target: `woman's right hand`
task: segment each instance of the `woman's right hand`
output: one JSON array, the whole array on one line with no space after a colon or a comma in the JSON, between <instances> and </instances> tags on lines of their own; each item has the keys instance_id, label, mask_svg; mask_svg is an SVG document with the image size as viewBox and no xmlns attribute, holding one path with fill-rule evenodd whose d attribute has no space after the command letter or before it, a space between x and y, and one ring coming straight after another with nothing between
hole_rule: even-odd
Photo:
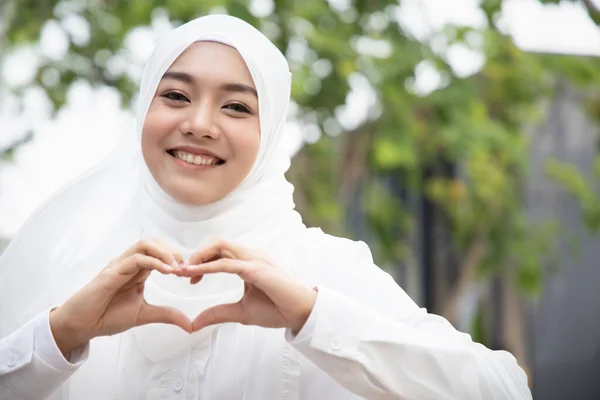
<instances>
[{"instance_id":1,"label":"woman's right hand","mask_svg":"<svg viewBox=\"0 0 600 400\"><path fill-rule=\"evenodd\" d=\"M167 307L151 305L144 300L144 283L153 270L166 274L180 275L178 265L183 263L182 256L159 239L140 241L107 266L91 281L60 306L50 312L50 326L55 340L60 350L65 356L75 349L86 344L94 337L118 334L134 327L152 323L166 323L176 325L188 332L192 333L192 323L187 316L180 311Z\"/></svg>"}]
</instances>

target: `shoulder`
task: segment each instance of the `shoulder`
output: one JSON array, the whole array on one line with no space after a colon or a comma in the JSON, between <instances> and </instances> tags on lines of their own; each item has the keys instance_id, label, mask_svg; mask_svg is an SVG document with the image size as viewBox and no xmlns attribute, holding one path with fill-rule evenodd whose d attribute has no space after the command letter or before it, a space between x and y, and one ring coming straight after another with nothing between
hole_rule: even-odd
<instances>
[{"instance_id":1,"label":"shoulder","mask_svg":"<svg viewBox=\"0 0 600 400\"><path fill-rule=\"evenodd\" d=\"M58 235L63 237L72 230L86 227L91 223L90 218L98 218L102 215L100 211L106 208L108 204L114 203L117 197L125 195L123 188L114 188L114 175L119 174L124 174L123 163L107 162L87 171L58 189L49 199L44 202L32 213L12 240L2 256L3 261L10 254L18 253L23 254L19 249L24 247L28 249L34 248L38 256L42 257L46 252L54 250L57 240L47 240L51 238L58 239ZM132 165L127 165L128 171L132 171Z\"/></svg>"},{"instance_id":2,"label":"shoulder","mask_svg":"<svg viewBox=\"0 0 600 400\"><path fill-rule=\"evenodd\" d=\"M319 228L310 228L305 231L301 247L305 261L303 268L305 270L312 271L322 277L333 276L339 277L340 272L347 276L353 275L361 270L370 269L380 269L374 265L371 251L369 247L365 242L353 240L348 238L331 235L324 232Z\"/></svg>"},{"instance_id":3,"label":"shoulder","mask_svg":"<svg viewBox=\"0 0 600 400\"><path fill-rule=\"evenodd\" d=\"M419 309L416 305L388 272L384 271L375 264L369 246L364 242L326 234L319 229L309 229L306 233L310 246L303 266L306 284L313 286L324 286L341 294L346 295L389 315L397 315L399 306L412 312Z\"/></svg>"},{"instance_id":4,"label":"shoulder","mask_svg":"<svg viewBox=\"0 0 600 400\"><path fill-rule=\"evenodd\" d=\"M344 260L351 259L362 262L373 263L372 252L366 242L333 235L324 232L319 228L310 228L306 229L304 238L305 248L309 257L321 257L326 254L328 259Z\"/></svg>"}]
</instances>

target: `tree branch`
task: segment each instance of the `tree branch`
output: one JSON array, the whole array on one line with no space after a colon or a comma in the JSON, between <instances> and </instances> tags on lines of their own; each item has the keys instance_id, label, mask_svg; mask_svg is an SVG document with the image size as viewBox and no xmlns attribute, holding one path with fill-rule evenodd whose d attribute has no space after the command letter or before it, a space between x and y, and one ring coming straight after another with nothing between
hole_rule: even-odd
<instances>
[{"instance_id":1,"label":"tree branch","mask_svg":"<svg viewBox=\"0 0 600 400\"><path fill-rule=\"evenodd\" d=\"M587 10L588 13L590 17L596 24L600 24L600 10L597 8L592 0L582 0L582 2Z\"/></svg>"},{"instance_id":2,"label":"tree branch","mask_svg":"<svg viewBox=\"0 0 600 400\"><path fill-rule=\"evenodd\" d=\"M375 136L376 130L375 131L376 124L375 120L361 125L353 130L343 134L342 144L343 152L341 157L340 174L340 185L339 192L342 199L347 198L355 184L366 174L368 169L367 160L367 153L371 150Z\"/></svg>"}]
</instances>

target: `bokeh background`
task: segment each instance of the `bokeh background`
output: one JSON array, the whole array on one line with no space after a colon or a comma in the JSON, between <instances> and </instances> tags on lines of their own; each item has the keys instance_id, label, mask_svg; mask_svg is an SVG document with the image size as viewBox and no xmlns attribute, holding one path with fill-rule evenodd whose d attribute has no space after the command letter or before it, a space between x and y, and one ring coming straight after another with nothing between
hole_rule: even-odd
<instances>
[{"instance_id":1,"label":"bokeh background","mask_svg":"<svg viewBox=\"0 0 600 400\"><path fill-rule=\"evenodd\" d=\"M54 191L107 154L124 135L133 134L132 106L143 66L158 38L176 25L206 13L227 13L243 18L263 31L287 55L293 74L292 102L285 144L294 158L288 177L296 185L295 200L308 225L321 227L328 232L368 242L380 267L390 272L418 304L445 317L488 347L512 351L528 373L535 399L600 399L600 243L596 234L600 227L598 124L600 120L600 0L200 0L0 0L0 242L5 246L31 212Z\"/></svg>"}]
</instances>

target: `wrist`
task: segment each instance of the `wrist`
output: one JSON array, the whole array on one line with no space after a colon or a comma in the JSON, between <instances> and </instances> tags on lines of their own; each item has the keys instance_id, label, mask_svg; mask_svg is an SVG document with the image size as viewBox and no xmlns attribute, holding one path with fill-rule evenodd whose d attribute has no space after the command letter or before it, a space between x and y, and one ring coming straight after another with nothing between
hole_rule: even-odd
<instances>
[{"instance_id":1,"label":"wrist","mask_svg":"<svg viewBox=\"0 0 600 400\"><path fill-rule=\"evenodd\" d=\"M55 342L57 346L66 359L72 351L86 344L90 340L81 338L81 333L69 325L68 318L65 318L62 313L60 307L51 310L49 317L50 328Z\"/></svg>"},{"instance_id":2,"label":"wrist","mask_svg":"<svg viewBox=\"0 0 600 400\"><path fill-rule=\"evenodd\" d=\"M314 288L307 291L307 295L305 299L306 300L302 302L302 306L299 313L299 316L294 326L291 327L292 334L295 336L299 333L306 323L313 309L317 299L318 289Z\"/></svg>"}]
</instances>

